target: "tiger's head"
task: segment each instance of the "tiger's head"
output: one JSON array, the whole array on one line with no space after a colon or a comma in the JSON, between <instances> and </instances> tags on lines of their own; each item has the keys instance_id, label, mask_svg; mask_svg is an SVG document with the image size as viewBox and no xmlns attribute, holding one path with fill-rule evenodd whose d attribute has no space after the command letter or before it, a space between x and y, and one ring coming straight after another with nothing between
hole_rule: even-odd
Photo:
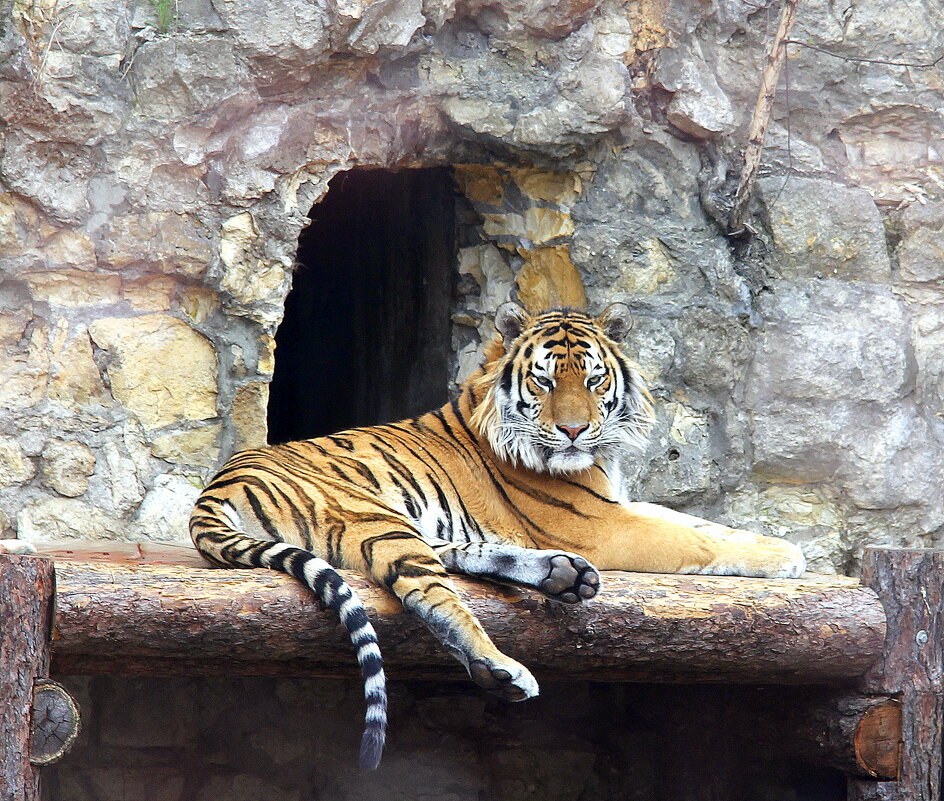
<instances>
[{"instance_id":1,"label":"tiger's head","mask_svg":"<svg viewBox=\"0 0 944 801\"><path fill-rule=\"evenodd\" d=\"M472 382L480 398L471 420L499 457L539 472L567 473L585 470L598 461L607 461L632 448L643 446L652 418L651 398L635 365L619 349L631 326L630 311L624 304L613 304L595 318L571 309L555 309L532 316L511 301L498 308L494 324L500 335L487 353L483 373Z\"/></svg>"}]
</instances>

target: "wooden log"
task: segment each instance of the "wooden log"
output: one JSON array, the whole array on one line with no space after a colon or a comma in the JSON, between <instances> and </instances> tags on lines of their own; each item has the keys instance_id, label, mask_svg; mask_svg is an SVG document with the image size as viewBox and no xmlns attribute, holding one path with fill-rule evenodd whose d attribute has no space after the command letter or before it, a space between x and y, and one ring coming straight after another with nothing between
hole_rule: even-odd
<instances>
[{"instance_id":1,"label":"wooden log","mask_svg":"<svg viewBox=\"0 0 944 801\"><path fill-rule=\"evenodd\" d=\"M811 763L835 768L851 776L889 780L897 777L901 734L901 709L898 701L888 696L869 696L851 691L824 690L815 687L802 695L782 693L784 705L772 713L774 719L769 727L759 729L765 740L773 738L779 745L782 752ZM753 714L764 705L755 703L751 706Z\"/></svg>"},{"instance_id":2,"label":"wooden log","mask_svg":"<svg viewBox=\"0 0 944 801\"><path fill-rule=\"evenodd\" d=\"M52 560L27 556L0 555L0 798L4 801L37 801L39 797L39 768L30 763L31 716L34 683L38 678L48 675L52 604L55 582Z\"/></svg>"},{"instance_id":3,"label":"wooden log","mask_svg":"<svg viewBox=\"0 0 944 801\"><path fill-rule=\"evenodd\" d=\"M884 636L884 615L873 592L844 577L816 577L794 580L632 574L613 571L604 575L604 590L597 599L574 608L554 604L532 591L456 578L457 589L501 648L530 666L540 678L622 681L809 684L847 681L861 675L879 655ZM311 594L289 577L266 571L217 570L164 564L129 564L57 561L59 588L53 647L53 665L58 674L181 675L355 675L352 648L334 616L320 609ZM464 672L416 619L405 613L389 593L351 572L344 575L365 602L379 637L388 672L394 677L464 679Z\"/></svg>"},{"instance_id":4,"label":"wooden log","mask_svg":"<svg viewBox=\"0 0 944 801\"><path fill-rule=\"evenodd\" d=\"M876 591L884 606L888 621L888 630L882 657L864 677L861 687L869 692L896 694L900 700L902 715L902 742L898 782L882 787L873 782L850 780L848 798L860 801L894 798L903 801L940 801L942 785L942 745L944 729L944 596L944 550L867 549L863 558L862 583Z\"/></svg>"},{"instance_id":5,"label":"wooden log","mask_svg":"<svg viewBox=\"0 0 944 801\"><path fill-rule=\"evenodd\" d=\"M33 765L43 766L56 762L70 750L78 735L80 727L80 716L77 704L64 686L50 679L39 679L34 685L30 750L30 760Z\"/></svg>"}]
</instances>

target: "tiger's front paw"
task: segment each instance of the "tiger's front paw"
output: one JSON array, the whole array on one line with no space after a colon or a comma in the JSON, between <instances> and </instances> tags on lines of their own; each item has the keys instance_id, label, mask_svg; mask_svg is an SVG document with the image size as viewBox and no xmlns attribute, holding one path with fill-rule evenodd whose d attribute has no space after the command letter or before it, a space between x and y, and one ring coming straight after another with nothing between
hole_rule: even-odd
<instances>
[{"instance_id":1,"label":"tiger's front paw","mask_svg":"<svg viewBox=\"0 0 944 801\"><path fill-rule=\"evenodd\" d=\"M806 571L806 560L801 548L787 540L759 535L748 532L732 529L722 540L723 544L717 557L698 573L713 575L730 575L766 578L798 578Z\"/></svg>"},{"instance_id":2,"label":"tiger's front paw","mask_svg":"<svg viewBox=\"0 0 944 801\"><path fill-rule=\"evenodd\" d=\"M549 557L547 561L548 575L539 583L539 590L552 599L571 604L592 598L596 595L600 587L600 577L598 571L582 557L574 554L562 553Z\"/></svg>"},{"instance_id":3,"label":"tiger's front paw","mask_svg":"<svg viewBox=\"0 0 944 801\"><path fill-rule=\"evenodd\" d=\"M484 657L471 660L468 665L468 671L471 677L479 686L491 691L510 701L522 701L538 695L539 689L536 680L524 666L501 653L494 657Z\"/></svg>"}]
</instances>

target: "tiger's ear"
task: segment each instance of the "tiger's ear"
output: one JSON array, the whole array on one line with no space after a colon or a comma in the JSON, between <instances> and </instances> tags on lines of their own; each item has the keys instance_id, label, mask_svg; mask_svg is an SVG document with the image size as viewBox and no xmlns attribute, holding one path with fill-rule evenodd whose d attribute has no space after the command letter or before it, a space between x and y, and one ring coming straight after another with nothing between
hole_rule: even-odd
<instances>
[{"instance_id":1,"label":"tiger's ear","mask_svg":"<svg viewBox=\"0 0 944 801\"><path fill-rule=\"evenodd\" d=\"M597 324L608 338L617 343L622 343L632 328L632 319L629 307L622 303L612 303L596 319Z\"/></svg>"},{"instance_id":2,"label":"tiger's ear","mask_svg":"<svg viewBox=\"0 0 944 801\"><path fill-rule=\"evenodd\" d=\"M509 301L501 305L497 310L494 323L496 328L502 336L504 342L508 344L519 336L526 326L528 319L528 313L515 302Z\"/></svg>"}]
</instances>

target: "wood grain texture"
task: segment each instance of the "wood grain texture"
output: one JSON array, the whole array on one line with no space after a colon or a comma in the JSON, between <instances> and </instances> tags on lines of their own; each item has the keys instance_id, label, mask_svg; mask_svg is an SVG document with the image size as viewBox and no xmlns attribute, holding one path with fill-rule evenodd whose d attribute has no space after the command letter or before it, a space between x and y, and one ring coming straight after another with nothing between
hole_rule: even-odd
<instances>
[{"instance_id":1,"label":"wood grain texture","mask_svg":"<svg viewBox=\"0 0 944 801\"><path fill-rule=\"evenodd\" d=\"M39 797L39 770L30 763L30 727L34 680L48 675L50 626L55 579L51 560L29 556L0 555L0 798L4 801L36 801Z\"/></svg>"},{"instance_id":2,"label":"wood grain texture","mask_svg":"<svg viewBox=\"0 0 944 801\"><path fill-rule=\"evenodd\" d=\"M886 787L871 786L867 783L850 782L849 799L894 798L903 801L940 801L942 785L942 744L944 740L944 601L944 551L908 549L867 549L863 558L862 583L876 591L886 611L888 631L882 657L864 677L861 687L869 692L896 694L901 703L902 725L901 761L898 781Z\"/></svg>"},{"instance_id":3,"label":"wood grain texture","mask_svg":"<svg viewBox=\"0 0 944 801\"><path fill-rule=\"evenodd\" d=\"M801 581L635 574L606 572L602 596L576 608L551 603L535 592L456 577L459 592L501 648L547 678L572 678L616 681L774 683L804 684L838 682L860 676L880 653L884 635L884 615L873 592L844 577L810 577ZM334 616L321 610L312 595L287 576L265 571L217 570L183 565L57 560L59 587L53 649L54 668L59 673L150 675L355 675L351 645ZM395 677L458 679L466 675L417 620L403 612L393 596L356 574L341 571L362 597L378 633L388 672Z\"/></svg>"}]
</instances>

